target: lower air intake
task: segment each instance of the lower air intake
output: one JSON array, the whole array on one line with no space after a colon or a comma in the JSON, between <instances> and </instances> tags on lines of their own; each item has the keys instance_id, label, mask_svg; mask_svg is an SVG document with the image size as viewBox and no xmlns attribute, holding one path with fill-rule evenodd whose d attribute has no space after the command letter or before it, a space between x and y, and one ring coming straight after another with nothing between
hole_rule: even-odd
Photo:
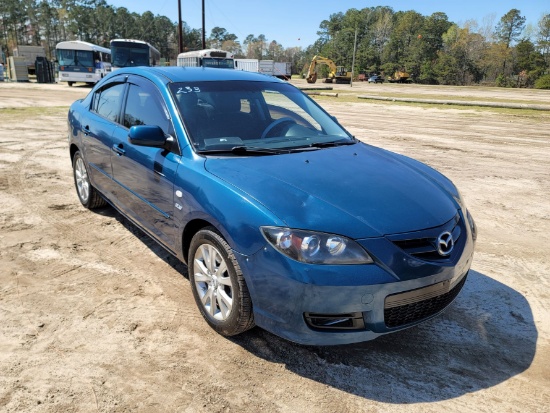
<instances>
[{"instance_id":1,"label":"lower air intake","mask_svg":"<svg viewBox=\"0 0 550 413\"><path fill-rule=\"evenodd\" d=\"M461 290L467 278L465 275L461 281L452 288L444 293L419 301L412 302L415 298L407 297L410 293L403 293L387 297L384 313L385 325L389 328L393 328L420 321L433 315L441 311L449 305L456 297ZM409 303L396 306L391 306L391 302L396 303L400 301L405 302L409 301ZM425 297L431 296L429 290L427 295L422 289L418 291ZM399 300L400 296L404 296L404 300Z\"/></svg>"},{"instance_id":2,"label":"lower air intake","mask_svg":"<svg viewBox=\"0 0 550 413\"><path fill-rule=\"evenodd\" d=\"M304 313L304 318L308 326L313 329L326 331L331 330L364 330L365 326L362 312L355 312L357 313L333 314Z\"/></svg>"}]
</instances>

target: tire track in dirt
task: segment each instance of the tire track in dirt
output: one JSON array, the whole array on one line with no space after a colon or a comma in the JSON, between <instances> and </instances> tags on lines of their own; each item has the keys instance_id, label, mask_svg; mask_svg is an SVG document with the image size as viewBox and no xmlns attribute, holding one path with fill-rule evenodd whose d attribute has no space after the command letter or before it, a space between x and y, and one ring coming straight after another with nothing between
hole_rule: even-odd
<instances>
[{"instance_id":1,"label":"tire track in dirt","mask_svg":"<svg viewBox=\"0 0 550 413\"><path fill-rule=\"evenodd\" d=\"M165 311L169 314L181 314L181 319L203 321L195 310L195 305L188 287L188 282L177 273L173 276L165 277L151 276L158 273L158 264L152 264L148 272L146 268L137 272L125 268L131 268L134 255L150 254L152 263L158 262L159 256L166 260L169 255L155 243L108 207L98 215L84 209L79 205L75 194L71 204L62 204L57 202L67 202L67 199L57 197L56 193L66 193L68 187L72 187L72 175L69 168L63 168L65 173L59 171L59 165L69 164L68 156L46 166L46 172L36 172L35 160L45 152L62 149L64 145L51 145L51 135L46 137L35 139L32 150L25 153L23 160L14 164L5 176L7 188L27 188L22 192L14 194L23 208L19 210L29 217L39 217L40 226L48 225L50 231L62 235L63 241L50 241L47 246L41 246L42 256L33 247L26 253L39 264L41 260L48 263L48 251L57 251L57 260L66 263L72 263L70 268L54 269L48 283L62 286L68 281L67 277L60 274L69 274L70 284L77 283L82 286L93 287L98 281L98 274L129 277L140 287L147 282L149 293L157 289L156 294L162 295L166 293L171 296L168 301L164 300L158 311ZM52 182L57 183L59 188L41 197L43 202L37 202L36 194L45 183L52 188ZM39 130L30 129L21 135L23 139L37 137ZM171 327L174 331L178 329L182 320L178 318ZM174 269L162 264L167 272L172 273ZM145 312L156 309L148 306L142 306ZM58 123L64 125L64 119L60 118ZM138 314L137 318L146 319ZM113 239L113 233L118 235ZM182 305L182 300L188 304ZM80 273L75 277L74 272Z\"/></svg>"}]
</instances>

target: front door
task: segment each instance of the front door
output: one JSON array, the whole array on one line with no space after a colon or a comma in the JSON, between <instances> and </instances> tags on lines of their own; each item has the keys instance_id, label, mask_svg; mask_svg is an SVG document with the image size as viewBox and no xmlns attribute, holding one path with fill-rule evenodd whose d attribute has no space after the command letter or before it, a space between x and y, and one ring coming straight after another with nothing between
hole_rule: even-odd
<instances>
[{"instance_id":1,"label":"front door","mask_svg":"<svg viewBox=\"0 0 550 413\"><path fill-rule=\"evenodd\" d=\"M173 218L174 206L174 181L181 158L179 154L164 149L132 145L128 141L129 127L136 125L159 125L166 134L173 134L172 125L166 106L159 92L153 84L142 79L130 77L128 81L128 93L122 121L113 133L111 153L113 176L116 186L116 197L120 203L119 207L167 247L173 249L176 230Z\"/></svg>"}]
</instances>

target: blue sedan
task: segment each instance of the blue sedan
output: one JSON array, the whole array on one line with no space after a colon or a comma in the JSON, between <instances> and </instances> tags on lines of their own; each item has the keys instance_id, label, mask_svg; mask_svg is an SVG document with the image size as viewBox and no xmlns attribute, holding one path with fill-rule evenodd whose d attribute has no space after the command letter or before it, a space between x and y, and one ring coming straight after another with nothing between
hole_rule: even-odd
<instances>
[{"instance_id":1,"label":"blue sedan","mask_svg":"<svg viewBox=\"0 0 550 413\"><path fill-rule=\"evenodd\" d=\"M68 137L76 190L82 206L91 209L110 204L188 266L190 284L197 306L206 322L221 335L232 336L257 326L294 342L313 345L331 345L365 341L418 324L440 313L453 301L463 287L472 261L477 228L456 187L446 177L418 161L360 142L303 92L286 82L260 74L230 70L172 67L118 69L98 83L84 99L73 102L68 115Z\"/></svg>"}]
</instances>

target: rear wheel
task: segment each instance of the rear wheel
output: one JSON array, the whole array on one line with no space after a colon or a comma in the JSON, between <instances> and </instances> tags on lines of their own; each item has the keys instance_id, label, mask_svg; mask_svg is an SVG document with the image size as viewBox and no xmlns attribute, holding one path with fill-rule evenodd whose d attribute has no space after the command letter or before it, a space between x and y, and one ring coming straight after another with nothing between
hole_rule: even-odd
<instances>
[{"instance_id":1,"label":"rear wheel","mask_svg":"<svg viewBox=\"0 0 550 413\"><path fill-rule=\"evenodd\" d=\"M106 205L106 201L101 196L97 190L91 185L88 172L84 161L79 151L77 151L74 156L73 161L73 175L78 197L83 206L89 209L95 209Z\"/></svg>"},{"instance_id":2,"label":"rear wheel","mask_svg":"<svg viewBox=\"0 0 550 413\"><path fill-rule=\"evenodd\" d=\"M69 87L72 87L74 82L69 81L68 84Z\"/></svg>"},{"instance_id":3,"label":"rear wheel","mask_svg":"<svg viewBox=\"0 0 550 413\"><path fill-rule=\"evenodd\" d=\"M252 328L254 324L251 299L240 267L230 247L221 235L212 227L207 227L195 234L191 242L189 253L189 278L193 294L197 305L204 319L217 332L225 336L233 336Z\"/></svg>"}]
</instances>

